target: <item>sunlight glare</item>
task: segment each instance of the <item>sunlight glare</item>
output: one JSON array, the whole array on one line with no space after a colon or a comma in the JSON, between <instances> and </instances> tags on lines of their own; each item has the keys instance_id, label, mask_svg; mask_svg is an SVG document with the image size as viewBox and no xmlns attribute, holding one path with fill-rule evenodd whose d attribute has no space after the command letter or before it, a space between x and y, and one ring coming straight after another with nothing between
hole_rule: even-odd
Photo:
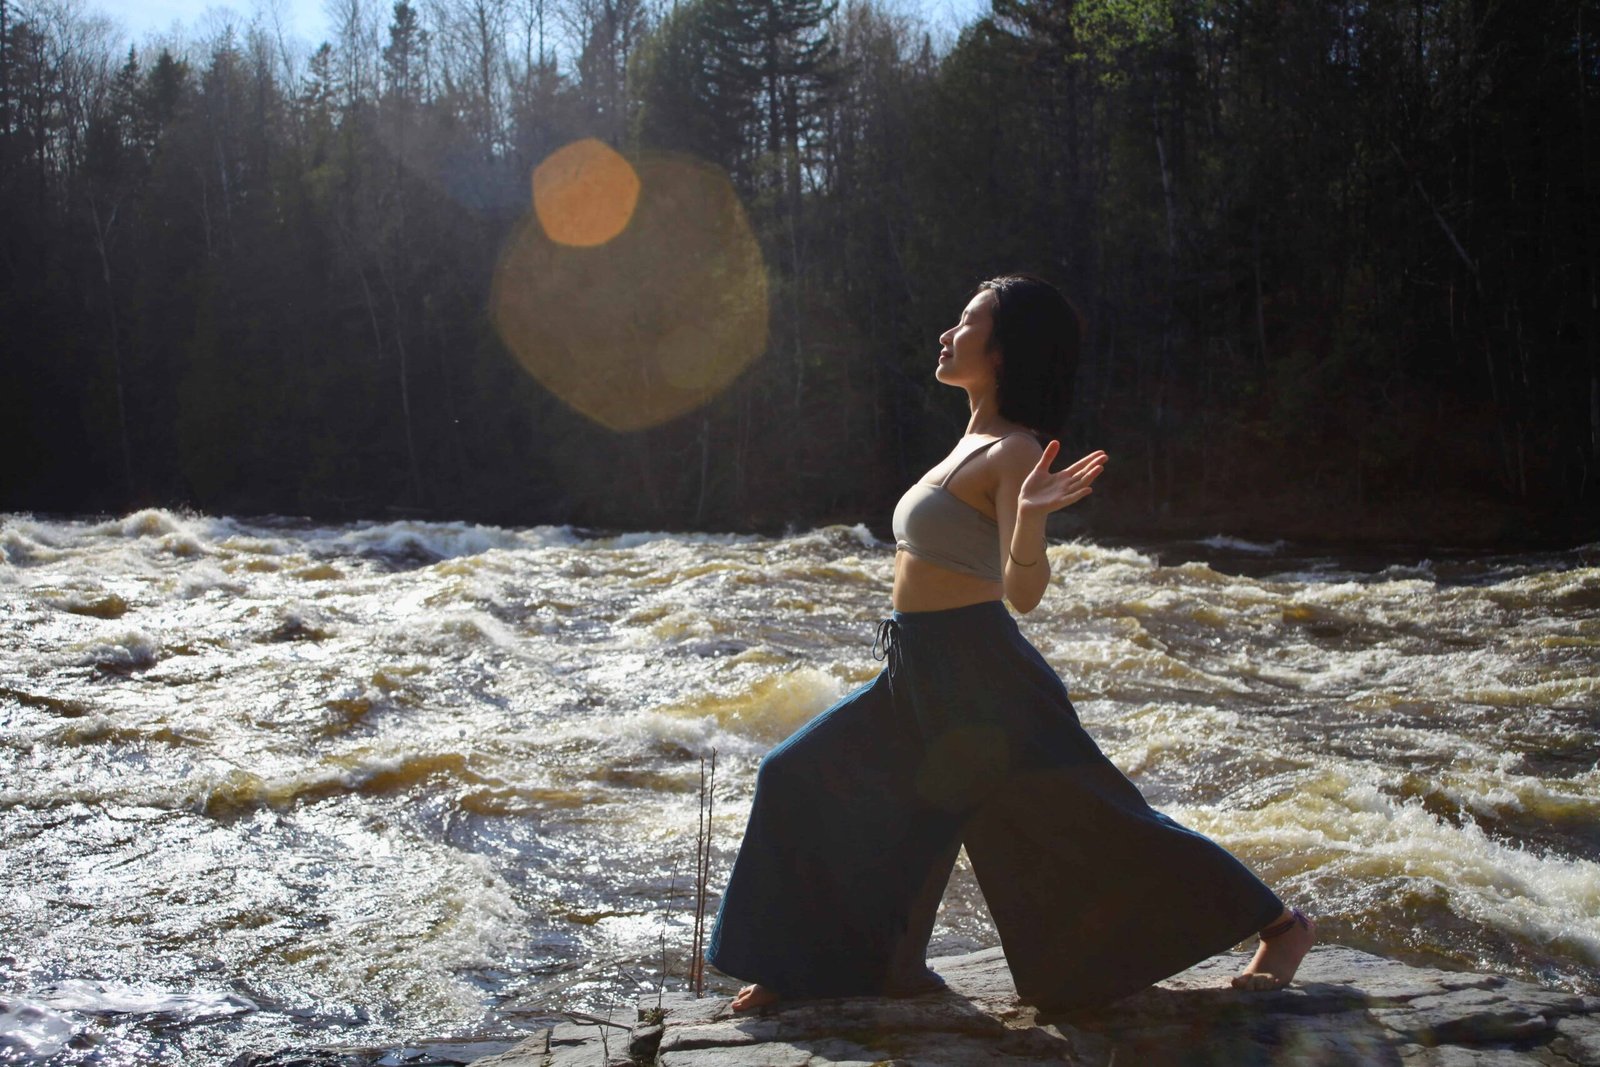
<instances>
[{"instance_id":1,"label":"sunlight glare","mask_svg":"<svg viewBox=\"0 0 1600 1067\"><path fill-rule=\"evenodd\" d=\"M492 316L503 342L535 379L573 409L611 430L632 431L654 426L701 407L728 386L766 348L768 324L767 277L761 252L735 190L720 168L688 156L646 153L628 160L597 142L580 142L557 152L534 172L535 212L518 224L501 253L491 296ZM632 177L632 200L626 217L612 207L629 187L618 175ZM594 162L606 158L586 144L598 145L614 162ZM593 238L614 228L608 239Z\"/></svg>"},{"instance_id":2,"label":"sunlight glare","mask_svg":"<svg viewBox=\"0 0 1600 1067\"><path fill-rule=\"evenodd\" d=\"M557 243L579 247L594 247L614 239L626 228L635 211L640 191L640 178L625 158L601 141L591 138L571 143L548 156L532 174L533 205L546 234Z\"/></svg>"}]
</instances>

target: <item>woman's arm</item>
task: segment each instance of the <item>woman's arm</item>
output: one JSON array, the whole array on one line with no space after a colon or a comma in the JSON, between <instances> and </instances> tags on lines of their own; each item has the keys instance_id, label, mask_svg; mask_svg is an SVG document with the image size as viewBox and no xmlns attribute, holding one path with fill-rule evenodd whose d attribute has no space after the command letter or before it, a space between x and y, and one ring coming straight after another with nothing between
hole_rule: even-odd
<instances>
[{"instance_id":1,"label":"woman's arm","mask_svg":"<svg viewBox=\"0 0 1600 1067\"><path fill-rule=\"evenodd\" d=\"M1051 441L1036 458L1037 446L1022 436L1003 440L995 449L999 472L995 498L1002 552L1004 594L1018 612L1026 614L1038 604L1050 579L1049 563L1045 556L1045 523L1049 514L1088 496L1108 457L1102 450L1091 453L1064 470L1052 473L1048 468L1060 451L1059 441Z\"/></svg>"}]
</instances>

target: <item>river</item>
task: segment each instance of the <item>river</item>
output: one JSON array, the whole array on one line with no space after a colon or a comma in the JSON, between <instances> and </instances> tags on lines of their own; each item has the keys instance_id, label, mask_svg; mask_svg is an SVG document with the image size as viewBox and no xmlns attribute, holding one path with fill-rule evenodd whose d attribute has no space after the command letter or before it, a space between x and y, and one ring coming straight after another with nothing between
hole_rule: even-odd
<instances>
[{"instance_id":1,"label":"river","mask_svg":"<svg viewBox=\"0 0 1600 1067\"><path fill-rule=\"evenodd\" d=\"M561 1009L627 1016L641 991L682 982L689 943L701 758L717 751L711 890L719 889L738 843L760 755L803 721L873 674L872 627L887 609L893 550L865 528L832 527L780 537L650 534L592 537L570 529L411 522L333 526L145 511L109 521L0 517L0 1063L224 1064L244 1053L335 1045L381 1047L446 1035L505 1035ZM1063 543L1049 549L1055 580L1022 628L1066 680L1085 725L1158 808L1219 840L1321 921L1322 937L1414 961L1497 970L1593 994L1600 986L1600 545L1542 554L1376 558L1220 539L1146 546ZM948 953L998 943L964 861L947 891L931 950Z\"/></svg>"}]
</instances>

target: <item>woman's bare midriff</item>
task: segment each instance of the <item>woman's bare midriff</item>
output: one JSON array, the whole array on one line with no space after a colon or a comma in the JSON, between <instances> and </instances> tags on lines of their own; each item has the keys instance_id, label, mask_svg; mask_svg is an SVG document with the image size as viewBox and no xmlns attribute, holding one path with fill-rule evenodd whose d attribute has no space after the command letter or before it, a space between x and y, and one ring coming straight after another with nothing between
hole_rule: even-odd
<instances>
[{"instance_id":1,"label":"woman's bare midriff","mask_svg":"<svg viewBox=\"0 0 1600 1067\"><path fill-rule=\"evenodd\" d=\"M894 580L891 601L894 609L905 612L945 610L1003 598L1003 584L999 581L991 581L946 569L903 550L896 553Z\"/></svg>"}]
</instances>

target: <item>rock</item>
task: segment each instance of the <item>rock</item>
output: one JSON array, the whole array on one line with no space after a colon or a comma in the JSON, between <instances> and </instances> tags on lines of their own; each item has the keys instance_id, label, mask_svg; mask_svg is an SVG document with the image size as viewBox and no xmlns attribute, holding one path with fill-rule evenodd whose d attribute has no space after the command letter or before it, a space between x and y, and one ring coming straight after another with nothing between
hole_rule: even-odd
<instances>
[{"instance_id":1,"label":"rock","mask_svg":"<svg viewBox=\"0 0 1600 1067\"><path fill-rule=\"evenodd\" d=\"M1539 1062L1556 1063L1561 1061L1544 1060L1536 1054L1512 1049L1477 1049L1454 1045L1435 1047L1413 1046L1405 1046L1407 1051L1402 1054L1400 1062L1407 1067L1530 1067Z\"/></svg>"},{"instance_id":2,"label":"rock","mask_svg":"<svg viewBox=\"0 0 1600 1067\"><path fill-rule=\"evenodd\" d=\"M631 1067L636 1062L630 1051L631 1030L625 1026L610 1026L599 1023L562 1023L531 1038L498 1055L473 1061L473 1067Z\"/></svg>"},{"instance_id":3,"label":"rock","mask_svg":"<svg viewBox=\"0 0 1600 1067\"><path fill-rule=\"evenodd\" d=\"M427 1039L398 1045L371 1047L345 1045L289 1047L268 1052L247 1052L228 1061L228 1067L386 1067L390 1065L422 1065L437 1066L493 1063L520 1043L514 1039L502 1037ZM542 1034L535 1039L542 1059L546 1036ZM11 1062L0 1057L0 1063Z\"/></svg>"},{"instance_id":4,"label":"rock","mask_svg":"<svg viewBox=\"0 0 1600 1067\"><path fill-rule=\"evenodd\" d=\"M600 1024L563 1023L549 1031L549 1055L542 1067L631 1067L633 1060L630 1052L631 1032L629 1027Z\"/></svg>"},{"instance_id":5,"label":"rock","mask_svg":"<svg viewBox=\"0 0 1600 1067\"><path fill-rule=\"evenodd\" d=\"M1411 1067L1504 1067L1549 1064L1558 1067L1600 1067L1600 998L1583 997L1493 975L1415 967L1341 946L1318 946L1305 961L1291 989L1243 994L1227 984L1246 962L1244 953L1218 956L1149 989L1100 1009L1047 1018L1018 1001L1000 949L929 961L949 985L945 990L905 999L871 998L792 1002L748 1014L732 1015L727 997L693 998L684 994L648 998L632 1031L612 1026L602 1042L599 1025L566 1023L474 1067L906 1067L1019 1067L1044 1064L1257 1067L1378 1064Z\"/></svg>"},{"instance_id":6,"label":"rock","mask_svg":"<svg viewBox=\"0 0 1600 1067\"><path fill-rule=\"evenodd\" d=\"M500 1054L473 1061L473 1067L543 1067L549 1049L549 1031L544 1031Z\"/></svg>"},{"instance_id":7,"label":"rock","mask_svg":"<svg viewBox=\"0 0 1600 1067\"><path fill-rule=\"evenodd\" d=\"M1586 1012L1560 1019L1557 1024L1557 1036L1551 1043L1552 1050L1559 1053L1572 1063L1585 1067L1600 1067L1600 998L1586 998Z\"/></svg>"},{"instance_id":8,"label":"rock","mask_svg":"<svg viewBox=\"0 0 1600 1067\"><path fill-rule=\"evenodd\" d=\"M1406 1038L1428 1046L1455 1044L1482 1044L1490 1042L1523 1042L1552 1035L1556 1019L1581 1007L1581 998L1547 994L1514 998L1502 990L1463 990L1417 997L1397 1008L1376 1010L1373 1014L1385 1027Z\"/></svg>"},{"instance_id":9,"label":"rock","mask_svg":"<svg viewBox=\"0 0 1600 1067\"><path fill-rule=\"evenodd\" d=\"M634 1028L629 1043L630 1055L637 1061L647 1062L653 1057L661 1042L664 1032L664 1025L658 1021L653 1023L642 1023Z\"/></svg>"}]
</instances>

